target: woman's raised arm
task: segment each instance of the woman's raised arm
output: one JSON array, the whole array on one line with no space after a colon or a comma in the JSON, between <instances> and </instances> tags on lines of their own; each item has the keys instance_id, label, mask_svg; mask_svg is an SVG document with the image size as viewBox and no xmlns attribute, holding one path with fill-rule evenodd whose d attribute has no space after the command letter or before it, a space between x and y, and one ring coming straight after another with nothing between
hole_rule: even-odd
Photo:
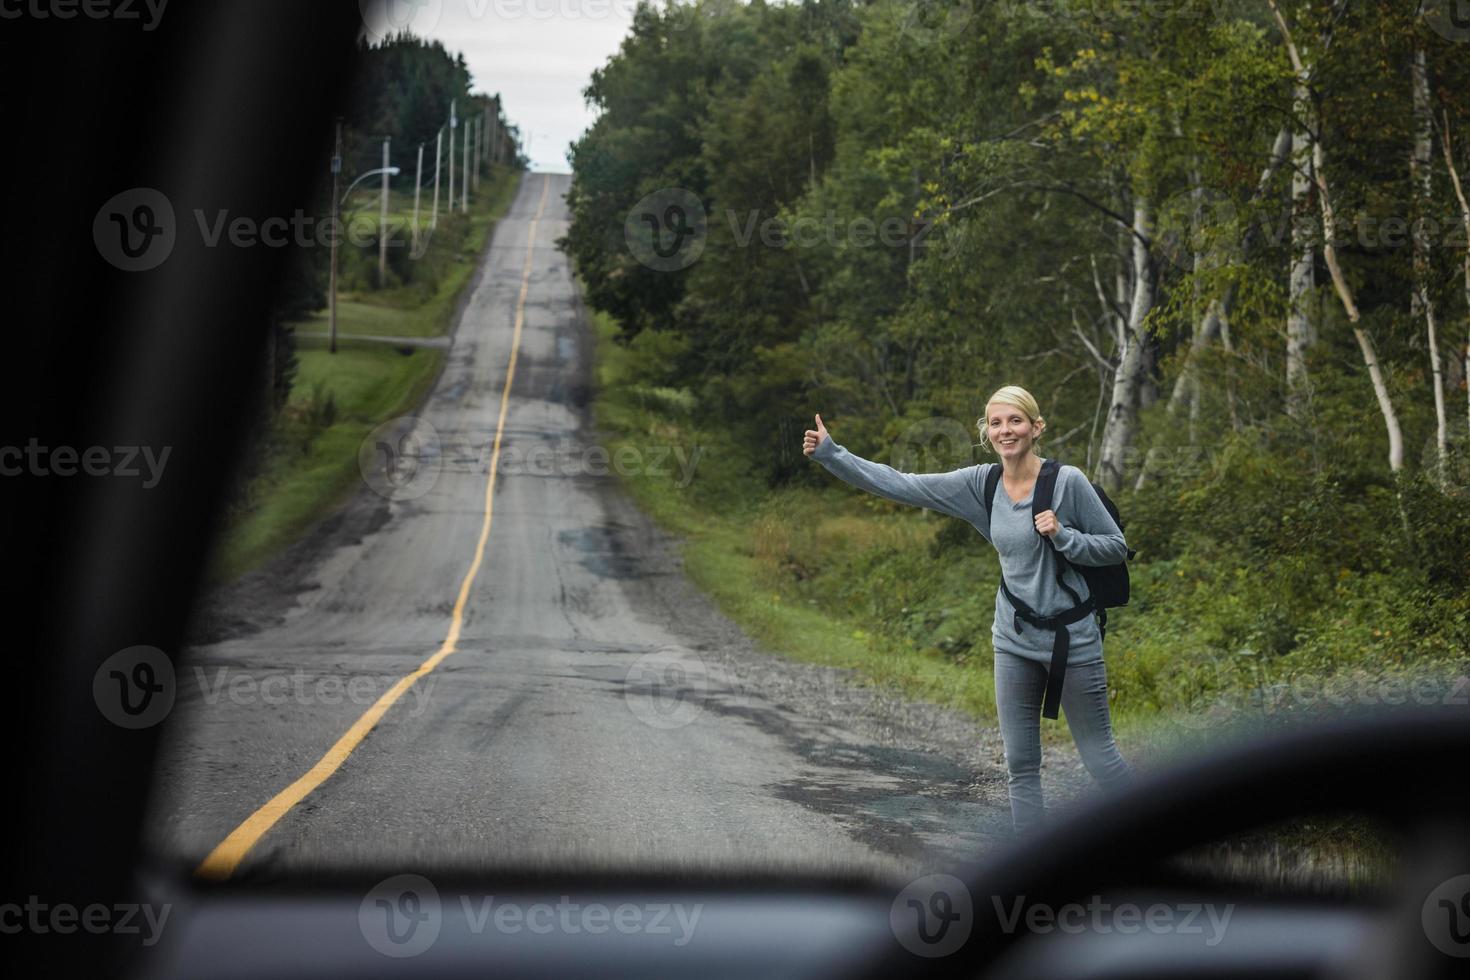
<instances>
[{"instance_id":1,"label":"woman's raised arm","mask_svg":"<svg viewBox=\"0 0 1470 980\"><path fill-rule=\"evenodd\" d=\"M884 464L874 462L852 454L832 440L818 414L815 418L818 428L805 433L804 452L847 483L895 502L932 509L985 527L980 464L944 473L930 474L904 473Z\"/></svg>"}]
</instances>

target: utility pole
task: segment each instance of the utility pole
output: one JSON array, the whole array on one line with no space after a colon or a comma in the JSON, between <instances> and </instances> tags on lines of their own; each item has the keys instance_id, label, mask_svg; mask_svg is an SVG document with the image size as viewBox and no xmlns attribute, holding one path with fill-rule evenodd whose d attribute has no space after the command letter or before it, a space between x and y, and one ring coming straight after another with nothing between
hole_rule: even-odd
<instances>
[{"instance_id":1,"label":"utility pole","mask_svg":"<svg viewBox=\"0 0 1470 980\"><path fill-rule=\"evenodd\" d=\"M489 160L490 138L491 132L486 129L486 135L484 139L481 154L481 162L488 164ZM490 114L488 106L482 110L481 122L483 131L489 123Z\"/></svg>"},{"instance_id":2,"label":"utility pole","mask_svg":"<svg viewBox=\"0 0 1470 980\"><path fill-rule=\"evenodd\" d=\"M482 155L481 143L484 137L483 112L475 120L474 169L473 187L477 194L480 188Z\"/></svg>"},{"instance_id":3,"label":"utility pole","mask_svg":"<svg viewBox=\"0 0 1470 980\"><path fill-rule=\"evenodd\" d=\"M419 237L420 194L424 143L418 145L412 231L413 252L417 253Z\"/></svg>"},{"instance_id":4,"label":"utility pole","mask_svg":"<svg viewBox=\"0 0 1470 980\"><path fill-rule=\"evenodd\" d=\"M339 182L342 161L342 119L338 117L335 124L335 144L330 166L332 176L330 244L329 301L329 352L334 354L336 350L337 316L337 275L339 239L342 233L340 225Z\"/></svg>"},{"instance_id":5,"label":"utility pole","mask_svg":"<svg viewBox=\"0 0 1470 980\"><path fill-rule=\"evenodd\" d=\"M461 193L461 214L467 214L467 209L470 180L470 156L469 152L470 136L469 131L473 129L473 117L467 123L467 133L462 140L463 148L463 175Z\"/></svg>"},{"instance_id":6,"label":"utility pole","mask_svg":"<svg viewBox=\"0 0 1470 980\"><path fill-rule=\"evenodd\" d=\"M500 143L502 136L498 125L500 104L498 95L493 98L491 103L492 119L490 161L492 165L498 163L500 158Z\"/></svg>"},{"instance_id":7,"label":"utility pole","mask_svg":"<svg viewBox=\"0 0 1470 980\"><path fill-rule=\"evenodd\" d=\"M442 153L443 126L441 126L436 136L436 145L433 204L430 225L431 230L437 228L437 215L439 202L440 172Z\"/></svg>"},{"instance_id":8,"label":"utility pole","mask_svg":"<svg viewBox=\"0 0 1470 980\"><path fill-rule=\"evenodd\" d=\"M386 136L383 141L382 154L383 173L381 178L379 241L378 285L381 290L386 287L386 267L387 245L389 231L387 222L388 210L390 138Z\"/></svg>"},{"instance_id":9,"label":"utility pole","mask_svg":"<svg viewBox=\"0 0 1470 980\"><path fill-rule=\"evenodd\" d=\"M455 199L454 188L454 160L455 130L457 126L457 119L455 111L455 103L452 99L449 126L450 131L449 138L448 157L449 177L448 184L447 213L452 213Z\"/></svg>"}]
</instances>

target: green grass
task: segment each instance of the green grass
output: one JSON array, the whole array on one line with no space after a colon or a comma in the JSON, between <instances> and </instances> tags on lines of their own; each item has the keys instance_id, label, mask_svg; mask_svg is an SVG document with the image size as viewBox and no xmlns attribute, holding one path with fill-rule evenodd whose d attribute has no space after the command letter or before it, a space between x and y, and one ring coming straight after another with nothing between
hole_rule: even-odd
<instances>
[{"instance_id":1,"label":"green grass","mask_svg":"<svg viewBox=\"0 0 1470 980\"><path fill-rule=\"evenodd\" d=\"M357 294L341 294L338 303L338 339L358 335L430 337L440 332L435 317L428 311L404 311L369 299L359 299ZM330 324L328 311L318 312L293 324L299 333L319 332L328 333ZM304 347L311 338L302 338L300 342Z\"/></svg>"},{"instance_id":2,"label":"green grass","mask_svg":"<svg viewBox=\"0 0 1470 980\"><path fill-rule=\"evenodd\" d=\"M667 337L642 336L631 345L615 342L617 325L609 316L596 312L596 420L610 448L668 446L704 450L695 478L685 487L675 478L636 471L622 476L627 491L660 525L680 536L686 572L730 617L767 649L795 660L850 669L858 681L966 713L985 726L996 724L990 629L999 570L990 547L977 545L972 532L936 515L820 484L772 489L753 476L745 455L723 427L701 428L694 393L649 384L669 350ZM1285 657L1267 662L1240 646L1235 663L1201 672L1197 651L1219 650L1217 637L1270 605L1253 594L1288 588L1261 574L1242 580L1232 572L1217 584L1215 570L1192 562L1155 560L1132 569L1136 602L1112 616L1107 642L1113 728L1124 755L1146 770L1160 763L1220 749L1227 721L1244 723L1228 734L1245 734L1260 713L1248 703L1251 691L1267 690L1291 666ZM1329 817L1294 821L1203 848L1190 857L1235 880L1314 888L1360 888L1383 882L1392 848L1362 819ZM1367 605L1351 649L1332 647L1338 659L1322 667L1317 651L1332 644L1303 643L1297 670L1327 672L1343 664L1383 667L1389 630L1377 628L1382 609L1403 601L1398 589ZM1042 721L1043 742L1069 753L1073 741L1065 722ZM1321 609L1323 635L1346 638L1342 609ZM1221 698L1230 708L1221 720L1200 713ZM1355 596L1373 597L1366 575ZM1445 663L1424 659L1423 668L1447 669Z\"/></svg>"},{"instance_id":3,"label":"green grass","mask_svg":"<svg viewBox=\"0 0 1470 980\"><path fill-rule=\"evenodd\" d=\"M891 643L882 637L872 635L855 622L837 618L814 607L813 601L789 598L763 585L759 559L749 553L750 533L738 523L720 519L690 540L685 551L686 569L696 584L714 597L722 610L765 646L804 661L854 670L867 681L889 687L913 698L954 707L983 718L994 715L994 690L991 674L960 666Z\"/></svg>"},{"instance_id":4,"label":"green grass","mask_svg":"<svg viewBox=\"0 0 1470 980\"><path fill-rule=\"evenodd\" d=\"M274 450L249 490L255 501L231 527L218 548L213 568L215 581L229 581L266 560L349 497L359 482L358 448L370 430L382 422L412 410L428 392L442 364L443 352L418 348L405 355L382 345L361 348L341 347L334 356L323 349L299 351L298 385L284 413L297 419L313 404L315 391L330 391L338 418L308 439L292 440Z\"/></svg>"},{"instance_id":5,"label":"green grass","mask_svg":"<svg viewBox=\"0 0 1470 980\"><path fill-rule=\"evenodd\" d=\"M267 441L261 464L246 488L216 546L210 570L211 584L227 583L263 563L343 504L359 485L358 449L366 435L381 422L413 412L431 389L445 358L442 350L421 348L400 350L387 345L352 340L355 335L434 337L448 333L458 301L514 192L519 173L502 169L496 181L483 181L479 199L472 201L463 248L450 258L431 295L410 286L339 297L338 351L329 354L325 338L297 337L298 368L292 392ZM326 311L294 324L299 331L327 330Z\"/></svg>"},{"instance_id":6,"label":"green grass","mask_svg":"<svg viewBox=\"0 0 1470 980\"><path fill-rule=\"evenodd\" d=\"M696 395L647 383L661 376L660 359L673 356L669 338L642 333L631 345L614 342L618 327L607 315L593 314L597 339L597 420L616 445L702 445L705 451L696 478L682 489L673 478L638 473L624 477L629 493L659 522L682 536L688 572L723 610L769 648L796 659L850 668L864 679L995 723L990 632L999 572L993 552L967 525L822 482L772 489L751 476L746 454L723 427L700 428ZM1112 722L1124 754L1143 759L1207 751L1293 704L1260 702L1280 685L1320 678L1337 682L1363 671L1378 680L1419 676L1447 692L1465 669L1460 626L1470 615L1465 599L1433 606L1435 633L1422 628L1404 583L1393 576L1343 570L1332 575L1336 595L1323 598L1307 590L1317 570L1310 560L1280 560L1265 568L1246 567L1229 555L1206 550L1175 558L1133 562L1133 603L1111 614L1106 643ZM1043 740L1060 747L1072 743L1069 728L1058 719L1042 723ZM1296 630L1297 646L1290 654L1266 655L1264 648L1288 628ZM1144 511L1131 514L1130 534L1158 523Z\"/></svg>"}]
</instances>

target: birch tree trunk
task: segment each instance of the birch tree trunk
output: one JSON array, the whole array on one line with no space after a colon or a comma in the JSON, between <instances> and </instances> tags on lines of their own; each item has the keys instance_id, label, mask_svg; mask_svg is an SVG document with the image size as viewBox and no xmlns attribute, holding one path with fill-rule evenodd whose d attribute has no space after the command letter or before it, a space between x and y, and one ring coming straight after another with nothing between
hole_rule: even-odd
<instances>
[{"instance_id":1,"label":"birch tree trunk","mask_svg":"<svg viewBox=\"0 0 1470 980\"><path fill-rule=\"evenodd\" d=\"M1152 221L1150 203L1144 195L1137 195L1134 201L1131 269L1134 288L1113 385L1100 456L1100 483L1107 491L1116 492L1121 486L1125 475L1127 455L1131 447L1137 424L1138 400L1144 347L1143 324L1154 303L1154 278L1148 244L1152 236Z\"/></svg>"},{"instance_id":2,"label":"birch tree trunk","mask_svg":"<svg viewBox=\"0 0 1470 980\"><path fill-rule=\"evenodd\" d=\"M1438 346L1435 303L1429 289L1430 269L1430 243L1426 223L1432 209L1432 173L1430 167L1432 156L1433 130L1426 51L1420 46L1415 52L1411 69L1414 119L1414 143L1411 158L1411 175L1417 204L1413 232L1413 285L1411 303L1415 317L1422 314L1426 325L1436 417L1437 481L1441 488L1445 486L1448 458L1448 442L1446 400Z\"/></svg>"},{"instance_id":3,"label":"birch tree trunk","mask_svg":"<svg viewBox=\"0 0 1470 980\"><path fill-rule=\"evenodd\" d=\"M1305 129L1305 120L1310 114L1310 95L1303 86L1297 85L1295 95L1299 127L1292 137L1291 242L1293 260L1289 280L1289 309L1287 325L1286 380L1287 385L1286 408L1288 416L1302 422L1310 397L1310 380L1306 359L1308 350L1316 340L1311 308L1315 297L1315 251L1308 221L1312 180L1312 137Z\"/></svg>"},{"instance_id":4,"label":"birch tree trunk","mask_svg":"<svg viewBox=\"0 0 1470 980\"><path fill-rule=\"evenodd\" d=\"M1314 142L1313 168L1321 205L1324 238L1323 251L1325 260L1336 291L1352 326L1352 331L1362 354L1387 432L1389 464L1392 472L1397 473L1403 468L1403 441L1401 429L1371 337L1361 323L1361 315L1350 287L1341 269L1335 245L1336 226L1325 175L1325 153L1319 140Z\"/></svg>"},{"instance_id":5,"label":"birch tree trunk","mask_svg":"<svg viewBox=\"0 0 1470 980\"><path fill-rule=\"evenodd\" d=\"M1371 338L1361 323L1361 315L1351 289L1341 269L1336 248L1336 223L1326 174L1325 157L1319 116L1314 105L1309 127L1318 134L1312 142L1312 171L1320 206L1323 237L1323 255L1336 292L1352 326L1352 331L1361 351L1387 432L1389 465L1395 475L1403 468L1403 444L1402 431ZM1310 76L1294 41L1291 31L1274 0L1267 0L1281 31L1289 58L1299 83L1306 87Z\"/></svg>"},{"instance_id":6,"label":"birch tree trunk","mask_svg":"<svg viewBox=\"0 0 1470 980\"><path fill-rule=\"evenodd\" d=\"M1470 308L1470 202L1467 198L1454 158L1448 114L1446 110L1443 115L1443 125L1441 133L1441 144L1451 182L1460 208L1461 216L1467 237L1467 247L1463 262L1463 284L1467 308ZM1467 338L1464 354L1464 373L1467 391L1467 425L1470 425L1470 337Z\"/></svg>"}]
</instances>

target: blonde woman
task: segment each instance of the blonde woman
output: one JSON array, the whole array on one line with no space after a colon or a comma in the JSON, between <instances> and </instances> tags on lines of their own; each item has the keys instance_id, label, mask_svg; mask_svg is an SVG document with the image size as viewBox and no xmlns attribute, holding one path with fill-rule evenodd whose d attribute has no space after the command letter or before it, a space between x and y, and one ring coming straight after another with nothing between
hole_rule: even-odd
<instances>
[{"instance_id":1,"label":"blonde woman","mask_svg":"<svg viewBox=\"0 0 1470 980\"><path fill-rule=\"evenodd\" d=\"M1116 748L1111 726L1101 631L1092 611L1088 583L1073 565L1103 566L1122 562L1129 552L1122 532L1081 470L1067 464L1057 468L1051 508L1032 515L1033 493L1045 462L1036 444L1046 426L1033 395L1020 386L1004 386L988 399L985 418L978 421L982 444L1001 460L937 474L909 474L853 455L832 440L819 415L804 437L804 452L849 484L893 501L932 509L970 522L998 550L1002 575L992 630L997 711L1005 751L1013 826L1018 834L1040 828L1045 816L1041 787L1040 718L1046 703L1048 717L1055 717L1059 702L1085 767L1105 792L1131 784L1135 773ZM997 465L1001 470L993 501L987 511L986 484Z\"/></svg>"}]
</instances>

